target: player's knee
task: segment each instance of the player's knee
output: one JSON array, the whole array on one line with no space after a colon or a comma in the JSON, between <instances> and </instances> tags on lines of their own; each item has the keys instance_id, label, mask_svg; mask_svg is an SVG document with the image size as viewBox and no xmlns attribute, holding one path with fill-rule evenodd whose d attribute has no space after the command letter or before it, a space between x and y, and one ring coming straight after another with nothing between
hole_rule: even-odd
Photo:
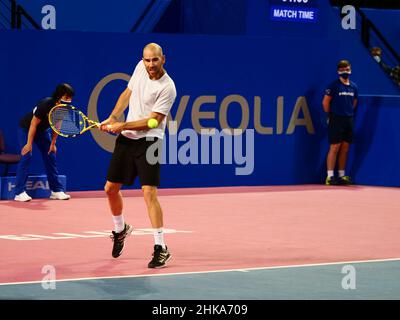
<instances>
[{"instance_id":1,"label":"player's knee","mask_svg":"<svg viewBox=\"0 0 400 320\"><path fill-rule=\"evenodd\" d=\"M341 145L340 143L336 144L331 144L330 147L330 151L336 153L338 153L339 150Z\"/></svg>"},{"instance_id":2,"label":"player's knee","mask_svg":"<svg viewBox=\"0 0 400 320\"><path fill-rule=\"evenodd\" d=\"M106 183L104 187L105 193L106 191L107 196L112 196L118 194L119 190L120 189L116 186L109 183Z\"/></svg>"},{"instance_id":3,"label":"player's knee","mask_svg":"<svg viewBox=\"0 0 400 320\"><path fill-rule=\"evenodd\" d=\"M349 144L347 143L342 143L340 150L343 152L348 152L349 148Z\"/></svg>"},{"instance_id":4,"label":"player's knee","mask_svg":"<svg viewBox=\"0 0 400 320\"><path fill-rule=\"evenodd\" d=\"M143 195L146 202L151 202L156 200L157 198L157 191L155 187L151 187L147 186L142 188L143 191Z\"/></svg>"}]
</instances>

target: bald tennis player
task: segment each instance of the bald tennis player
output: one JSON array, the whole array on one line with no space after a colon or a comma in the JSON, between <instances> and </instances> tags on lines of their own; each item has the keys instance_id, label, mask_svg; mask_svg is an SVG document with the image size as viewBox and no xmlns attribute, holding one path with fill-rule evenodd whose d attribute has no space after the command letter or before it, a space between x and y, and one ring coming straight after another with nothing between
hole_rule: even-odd
<instances>
[{"instance_id":1,"label":"bald tennis player","mask_svg":"<svg viewBox=\"0 0 400 320\"><path fill-rule=\"evenodd\" d=\"M113 110L108 118L101 123L101 130L119 134L116 140L116 144L110 161L105 188L115 227L111 237L113 241L112 257L116 258L120 256L124 247L125 238L132 233L133 227L125 222L123 210L123 199L120 190L123 185L132 185L138 176L154 234L154 250L151 261L147 264L149 268L163 268L172 257L164 241L163 226L163 212L157 197L157 188L160 183L160 161L155 162L148 158L148 150L153 144L158 143L156 150L160 153L166 125L167 116L176 98L176 90L174 82L164 68L166 59L161 47L155 43L150 43L144 47L142 60L137 64L127 87L121 94ZM126 122L117 121L129 104L129 110ZM159 126L151 129L148 124L150 119ZM159 153L154 155L160 159Z\"/></svg>"}]
</instances>

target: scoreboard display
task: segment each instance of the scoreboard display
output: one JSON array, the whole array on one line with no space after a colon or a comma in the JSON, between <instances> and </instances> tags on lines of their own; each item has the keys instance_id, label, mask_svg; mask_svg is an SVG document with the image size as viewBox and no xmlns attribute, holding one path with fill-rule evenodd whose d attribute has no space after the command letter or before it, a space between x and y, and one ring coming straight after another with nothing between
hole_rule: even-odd
<instances>
[{"instance_id":1,"label":"scoreboard display","mask_svg":"<svg viewBox=\"0 0 400 320\"><path fill-rule=\"evenodd\" d=\"M270 19L273 21L278 21L301 22L310 23L318 21L318 0L269 0Z\"/></svg>"}]
</instances>

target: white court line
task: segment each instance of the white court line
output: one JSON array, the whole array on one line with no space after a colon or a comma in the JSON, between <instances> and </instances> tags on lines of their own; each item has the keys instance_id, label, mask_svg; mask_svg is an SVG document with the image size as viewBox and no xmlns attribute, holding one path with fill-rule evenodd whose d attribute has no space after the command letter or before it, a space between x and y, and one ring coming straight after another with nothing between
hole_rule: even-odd
<instances>
[{"instance_id":1,"label":"white court line","mask_svg":"<svg viewBox=\"0 0 400 320\"><path fill-rule=\"evenodd\" d=\"M368 263L383 262L396 261L400 261L400 258L390 258L386 259L364 260L348 261L344 261L324 263L308 264L275 266L265 267L246 268L230 269L221 270L201 271L188 272L170 273L159 274L137 275L116 276L100 277L80 278L70 279L66 279L54 280L54 282L66 282L81 281L92 280L115 279L131 278L152 277L171 276L180 275L201 274L212 273L235 272L246 272L258 270L267 270L278 269L297 268L334 265L347 264ZM0 286L10 285L31 284L38 284L43 282L41 281L29 281L27 282L20 282L0 283Z\"/></svg>"}]
</instances>

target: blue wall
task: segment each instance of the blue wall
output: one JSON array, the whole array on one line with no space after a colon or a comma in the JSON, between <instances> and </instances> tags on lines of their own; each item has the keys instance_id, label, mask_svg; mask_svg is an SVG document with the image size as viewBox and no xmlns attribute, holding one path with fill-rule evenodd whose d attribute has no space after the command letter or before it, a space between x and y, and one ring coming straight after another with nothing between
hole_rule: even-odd
<instances>
[{"instance_id":1,"label":"blue wall","mask_svg":"<svg viewBox=\"0 0 400 320\"><path fill-rule=\"evenodd\" d=\"M361 36L360 25L359 21L355 30L345 30L341 28L341 22L339 16L339 12L338 8L333 8L329 10L329 18L331 30L329 36L329 38L336 42L339 50L341 59L348 59L352 64L353 70L353 74L355 77L355 72L359 73L358 82L362 93L377 95L400 95L400 87L396 85L376 62L372 57L368 49L362 44L360 36Z\"/></svg>"},{"instance_id":2,"label":"blue wall","mask_svg":"<svg viewBox=\"0 0 400 320\"><path fill-rule=\"evenodd\" d=\"M42 8L46 5L51 5L55 7L56 11L56 30L63 31L87 31L110 32L129 32L135 23L151 0L120 0L116 1L88 0L80 1L82 0L54 0L50 1L46 0L18 0L17 2L24 7L27 12L41 25L41 21L46 14L42 14Z\"/></svg>"},{"instance_id":3,"label":"blue wall","mask_svg":"<svg viewBox=\"0 0 400 320\"><path fill-rule=\"evenodd\" d=\"M400 186L398 163L400 163L400 132L397 120L396 118L400 115L400 96L362 96L360 99L360 108L356 118L356 123L354 145L351 151L349 161L351 171L359 183L371 185L379 185Z\"/></svg>"},{"instance_id":4,"label":"blue wall","mask_svg":"<svg viewBox=\"0 0 400 320\"><path fill-rule=\"evenodd\" d=\"M191 34L248 35L289 36L301 36L305 37L324 36L329 29L329 10L330 6L328 2L324 0L308 0L306 4L295 1L294 3L282 0L174 0L155 30L161 32ZM304 10L312 9L315 13L315 18L312 23L287 21L279 21L270 17L272 8L284 8Z\"/></svg>"},{"instance_id":5,"label":"blue wall","mask_svg":"<svg viewBox=\"0 0 400 320\"><path fill-rule=\"evenodd\" d=\"M255 133L254 171L247 175L235 175L236 169L243 166L236 163L223 165L197 165L169 164L164 166L162 172L162 187L182 187L236 185L261 185L315 183L323 181L325 173L325 157L327 149L325 118L320 104L325 86L335 77L335 65L341 54L341 44L335 40L294 38L183 36L66 32L9 32L1 32L0 55L0 86L3 90L0 96L0 105L3 111L0 124L5 132L10 151L18 151L16 144L16 129L19 118L34 107L37 100L50 94L57 83L63 81L71 83L76 89L75 104L88 113L89 99L96 85L105 77L114 73L131 74L135 65L140 58L142 47L150 41L158 42L164 47L167 58L166 68L175 81L179 93L171 114L175 117L181 101L189 100L179 129L193 128L192 113L193 102L200 96L214 96L215 101L202 106L200 111L214 111L216 118L199 120L203 126L221 129L219 114L221 102L230 95L240 95L247 101L249 113L249 128L254 128L254 100L261 99L261 122L263 126L272 128L272 134ZM359 145L354 159L362 158L362 162L349 163L356 178L371 184L400 185L400 175L395 169L398 162L399 141L394 121L400 114L399 101L395 99L360 103L360 114L366 113L364 123L374 123L363 128L371 136L370 128L374 128L374 143ZM103 187L110 154L99 145L89 132L75 139L64 139L60 137L58 141L60 172L67 175L69 190L82 190L99 189ZM104 119L112 109L120 93L126 87L126 80L116 80L107 85L100 93L97 108L99 118ZM291 135L287 131L296 102L301 97L305 97L302 106L310 111L314 133L309 133L304 125L296 125ZM242 120L242 112L239 104L234 102L228 106L228 125L236 128ZM376 170L382 147L392 157L386 157L385 174L374 176L368 173ZM277 133L277 97L283 97L283 115L282 134ZM355 63L353 80L362 83L365 74ZM379 82L385 82L372 62L369 74ZM38 173L43 169L37 156L32 171ZM73 49L65 48L65 43L73 43ZM304 119L304 113L300 112L297 118ZM361 85L361 93L369 94ZM180 148L186 142L178 142Z\"/></svg>"},{"instance_id":6,"label":"blue wall","mask_svg":"<svg viewBox=\"0 0 400 320\"><path fill-rule=\"evenodd\" d=\"M171 113L173 118L182 113L179 133L183 135L185 128L193 128L196 123L195 104L202 99L208 100L200 108L200 112L213 112L212 119L199 119L201 126L220 129L224 114L220 114L222 102L235 96L226 113L229 127L238 127L247 113L249 121L246 127L252 130L259 121L265 129L254 132L254 168L248 175L237 175L237 169L245 165L234 162L230 164L165 164L162 170L162 187L186 187L240 185L263 185L321 183L325 176L325 159L328 148L326 119L322 110L321 101L326 85L336 78L336 65L339 59L350 59L353 67L352 79L359 85L361 97L356 123L356 143L351 150L348 168L358 183L396 186L400 185L399 158L400 140L396 122L400 114L399 90L383 72L360 42L359 30L342 30L337 12L320 0L311 3L319 8L318 20L312 23L272 21L269 16L268 2L252 0L246 4L245 16L234 30L245 32L243 36L175 35L91 32L35 31L0 31L0 107L2 111L0 126L5 132L9 151L18 152L16 133L19 118L32 109L40 98L50 95L58 82L70 82L76 90L75 104L91 116L98 116L101 121L108 116L140 57L144 44L155 41L164 47L167 60L166 68L176 83L178 95ZM103 187L110 157L109 146L115 137L94 131L73 139L58 138L60 172L67 175L68 190L95 190ZM43 167L37 155L32 166L32 173L43 173ZM100 83L115 74L117 79L108 83L101 91L96 91ZM310 112L311 121L307 128L301 120ZM183 152L188 145L185 141L178 141L179 152ZM97 104L93 99L93 92L99 92ZM164 153L170 161L171 152L168 147ZM98 15L102 12L104 2L99 2ZM282 109L282 124L276 117ZM199 152L201 143L190 152ZM297 105L301 109L298 115L294 114ZM214 13L221 8L211 7ZM254 115L259 108L261 116ZM222 151L221 158L229 156ZM165 139L171 143L173 137ZM233 21L226 17L223 21ZM243 150L243 155L251 156Z\"/></svg>"},{"instance_id":7,"label":"blue wall","mask_svg":"<svg viewBox=\"0 0 400 320\"><path fill-rule=\"evenodd\" d=\"M400 10L387 10L367 9L363 9L366 15L375 25L379 29L383 35L397 52L400 52L400 25L399 21L400 17Z\"/></svg>"}]
</instances>

